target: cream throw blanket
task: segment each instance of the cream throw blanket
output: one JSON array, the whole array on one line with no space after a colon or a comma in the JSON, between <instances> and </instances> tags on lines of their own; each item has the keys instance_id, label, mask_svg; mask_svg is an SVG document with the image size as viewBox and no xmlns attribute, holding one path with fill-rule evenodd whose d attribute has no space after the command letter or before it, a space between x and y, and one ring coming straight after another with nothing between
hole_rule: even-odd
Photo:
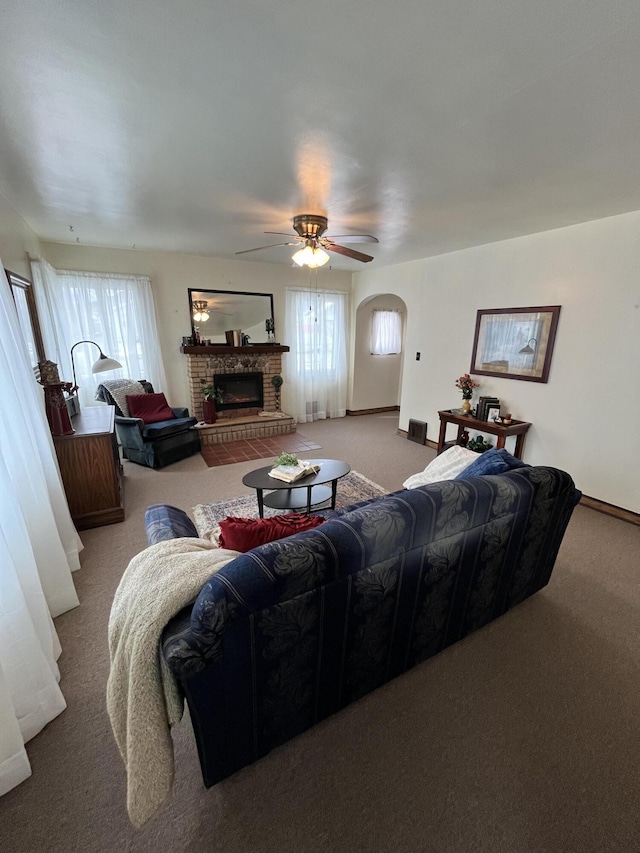
<instances>
[{"instance_id":1,"label":"cream throw blanket","mask_svg":"<svg viewBox=\"0 0 640 853\"><path fill-rule=\"evenodd\" d=\"M109 392L119 407L125 417L130 417L130 410L126 399L126 395L140 395L145 394L145 389L140 383L134 380L126 379L108 379L100 382ZM95 399L99 399L98 392Z\"/></svg>"},{"instance_id":2,"label":"cream throw blanket","mask_svg":"<svg viewBox=\"0 0 640 853\"><path fill-rule=\"evenodd\" d=\"M170 791L174 772L173 748L170 727L180 721L183 713L183 701L175 681L162 656L159 643L163 629L172 617L196 598L206 580L223 566L238 556L240 552L217 548L209 541L193 538L177 538L152 545L132 559L121 580L115 595L109 622L109 645L111 665L107 688L107 707L115 737L127 770L127 809L132 823L139 828L155 813Z\"/></svg>"}]
</instances>

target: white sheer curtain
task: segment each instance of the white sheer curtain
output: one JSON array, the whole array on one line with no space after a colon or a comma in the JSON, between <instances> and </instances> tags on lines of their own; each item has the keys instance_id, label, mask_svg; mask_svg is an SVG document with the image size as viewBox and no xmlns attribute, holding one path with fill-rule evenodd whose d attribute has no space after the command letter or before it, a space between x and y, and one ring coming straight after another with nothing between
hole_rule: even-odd
<instances>
[{"instance_id":1,"label":"white sheer curtain","mask_svg":"<svg viewBox=\"0 0 640 853\"><path fill-rule=\"evenodd\" d=\"M314 292L291 289L286 290L286 340L291 352L285 361L286 368L285 385L287 404L291 414L299 423L310 422L319 419L342 417L346 415L347 383L347 363L346 342L348 302L346 293L323 291Z\"/></svg>"},{"instance_id":2,"label":"white sheer curtain","mask_svg":"<svg viewBox=\"0 0 640 853\"><path fill-rule=\"evenodd\" d=\"M24 744L67 706L57 683L60 676L56 662L61 650L52 618L78 605L71 573L79 564L78 552L81 545L70 517L59 474L49 427L45 416L42 389L35 381L27 350L21 335L16 310L0 262L0 416L0 795L29 777L31 771Z\"/></svg>"},{"instance_id":3,"label":"white sheer curtain","mask_svg":"<svg viewBox=\"0 0 640 853\"><path fill-rule=\"evenodd\" d=\"M166 391L166 378L161 355L151 283L149 277L56 270L44 260L32 260L34 285L47 357L58 364L61 379L72 380L71 348L77 341L88 340L95 341L106 355L119 361L123 369L110 372L106 378L147 379L157 391ZM95 391L103 376L91 374L91 368L99 356L98 350L90 344L80 344L73 353L81 406L95 405Z\"/></svg>"},{"instance_id":4,"label":"white sheer curtain","mask_svg":"<svg viewBox=\"0 0 640 853\"><path fill-rule=\"evenodd\" d=\"M371 354L380 355L397 354L401 352L402 330L402 314L397 310L374 309L372 313L372 325L370 347Z\"/></svg>"}]
</instances>

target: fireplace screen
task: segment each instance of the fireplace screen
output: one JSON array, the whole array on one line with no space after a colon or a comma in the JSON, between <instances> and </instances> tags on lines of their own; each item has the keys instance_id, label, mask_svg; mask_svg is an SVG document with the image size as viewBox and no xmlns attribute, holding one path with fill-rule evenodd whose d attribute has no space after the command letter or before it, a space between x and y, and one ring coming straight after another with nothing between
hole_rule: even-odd
<instances>
[{"instance_id":1,"label":"fireplace screen","mask_svg":"<svg viewBox=\"0 0 640 853\"><path fill-rule=\"evenodd\" d=\"M223 392L223 402L215 405L219 411L231 409L252 408L263 408L263 373L245 373L241 374L233 373L231 374L219 374L214 377L214 385Z\"/></svg>"}]
</instances>

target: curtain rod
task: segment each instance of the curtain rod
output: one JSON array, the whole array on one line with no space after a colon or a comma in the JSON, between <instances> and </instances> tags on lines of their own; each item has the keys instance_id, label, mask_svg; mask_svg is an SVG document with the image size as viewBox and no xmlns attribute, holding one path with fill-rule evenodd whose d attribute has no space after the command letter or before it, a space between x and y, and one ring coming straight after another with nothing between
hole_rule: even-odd
<instances>
[{"instance_id":1,"label":"curtain rod","mask_svg":"<svg viewBox=\"0 0 640 853\"><path fill-rule=\"evenodd\" d=\"M151 281L150 275L127 273L102 272L87 270L77 270L59 269L53 268L57 274L85 276L100 277L131 280ZM46 259L39 256L31 255L27 250L26 254L30 262L42 262L47 263L52 266Z\"/></svg>"}]
</instances>

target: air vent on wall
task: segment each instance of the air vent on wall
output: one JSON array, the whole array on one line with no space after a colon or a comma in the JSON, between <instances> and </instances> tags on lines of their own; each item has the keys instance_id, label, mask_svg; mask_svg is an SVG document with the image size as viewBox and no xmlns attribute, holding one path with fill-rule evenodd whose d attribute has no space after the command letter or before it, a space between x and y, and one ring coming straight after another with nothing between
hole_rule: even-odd
<instances>
[{"instance_id":1,"label":"air vent on wall","mask_svg":"<svg viewBox=\"0 0 640 853\"><path fill-rule=\"evenodd\" d=\"M409 426L407 436L408 439L424 445L426 443L427 423L411 419L409 421Z\"/></svg>"}]
</instances>

